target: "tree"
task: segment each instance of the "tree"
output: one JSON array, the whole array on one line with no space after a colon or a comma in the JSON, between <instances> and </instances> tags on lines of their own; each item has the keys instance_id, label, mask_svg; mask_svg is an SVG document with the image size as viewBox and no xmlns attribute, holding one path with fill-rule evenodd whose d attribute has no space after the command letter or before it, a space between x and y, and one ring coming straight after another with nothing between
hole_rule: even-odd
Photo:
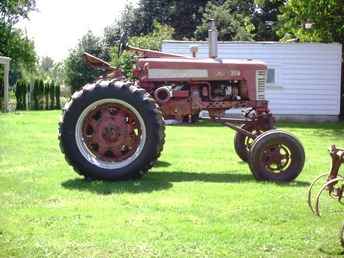
<instances>
[{"instance_id":1,"label":"tree","mask_svg":"<svg viewBox=\"0 0 344 258\"><path fill-rule=\"evenodd\" d=\"M275 41L280 40L276 32L278 28L278 17L281 13L281 8L286 4L287 0L255 0L257 7L254 12L252 21L255 27L255 40L260 41Z\"/></svg>"},{"instance_id":2,"label":"tree","mask_svg":"<svg viewBox=\"0 0 344 258\"><path fill-rule=\"evenodd\" d=\"M34 82L33 91L33 107L31 107L32 109L37 110L39 109L39 85L40 83L38 79L37 78Z\"/></svg>"},{"instance_id":3,"label":"tree","mask_svg":"<svg viewBox=\"0 0 344 258\"><path fill-rule=\"evenodd\" d=\"M140 35L143 31L142 27L143 25L139 20L141 16L135 8L133 4L129 2L125 6L118 18L114 22L111 26L107 26L104 31L104 43L107 48L113 48L119 39L120 39L121 33L126 32L128 36L135 36Z\"/></svg>"},{"instance_id":4,"label":"tree","mask_svg":"<svg viewBox=\"0 0 344 258\"><path fill-rule=\"evenodd\" d=\"M16 104L16 110L22 110L24 109L23 96L25 94L25 90L23 95L23 90L25 86L23 83L24 82L19 81L16 86L15 90Z\"/></svg>"},{"instance_id":5,"label":"tree","mask_svg":"<svg viewBox=\"0 0 344 258\"><path fill-rule=\"evenodd\" d=\"M50 87L49 83L45 83L44 86L44 93L45 105L45 109L48 110L49 108L49 99L50 91Z\"/></svg>"},{"instance_id":6,"label":"tree","mask_svg":"<svg viewBox=\"0 0 344 258\"><path fill-rule=\"evenodd\" d=\"M55 86L54 81L51 81L49 88L50 104L50 109L54 109L55 107Z\"/></svg>"},{"instance_id":7,"label":"tree","mask_svg":"<svg viewBox=\"0 0 344 258\"><path fill-rule=\"evenodd\" d=\"M38 109L43 110L44 108L44 84L43 80L39 80L38 89L38 99L39 103L38 105Z\"/></svg>"},{"instance_id":8,"label":"tree","mask_svg":"<svg viewBox=\"0 0 344 258\"><path fill-rule=\"evenodd\" d=\"M47 56L44 56L46 57L42 57L40 61L40 70L43 72L47 73L51 71L54 66L54 61L51 57Z\"/></svg>"},{"instance_id":9,"label":"tree","mask_svg":"<svg viewBox=\"0 0 344 258\"><path fill-rule=\"evenodd\" d=\"M55 107L56 109L60 109L61 108L60 99L60 85L58 84L56 85L54 91L55 89L55 96L56 100L55 103Z\"/></svg>"},{"instance_id":10,"label":"tree","mask_svg":"<svg viewBox=\"0 0 344 258\"><path fill-rule=\"evenodd\" d=\"M295 37L302 41L330 42L334 41L344 43L344 4L342 0L307 0L303 1L293 0L289 0L286 5L282 9L282 14L278 17L281 25L277 33L284 39L295 38ZM306 27L307 22L311 28Z\"/></svg>"},{"instance_id":11,"label":"tree","mask_svg":"<svg viewBox=\"0 0 344 258\"><path fill-rule=\"evenodd\" d=\"M102 42L100 38L96 37L90 30L79 42L76 48L71 51L65 62L65 69L66 83L71 86L72 93L79 89L87 83L94 81L96 78L102 74L102 72L91 68L86 65L83 59L83 53L87 52L91 54L104 59L108 59L108 54L105 47Z\"/></svg>"},{"instance_id":12,"label":"tree","mask_svg":"<svg viewBox=\"0 0 344 258\"><path fill-rule=\"evenodd\" d=\"M33 10L35 9L36 1L34 0L5 0L0 2L0 20L5 23L10 24L12 25L16 23L22 18L28 18L28 13Z\"/></svg>"},{"instance_id":13,"label":"tree","mask_svg":"<svg viewBox=\"0 0 344 258\"><path fill-rule=\"evenodd\" d=\"M23 70L33 71L35 69L36 59L36 55L33 42L26 37L21 30L13 27L20 19L24 19L28 17L28 13L35 9L35 0L6 0L4 1L0 1L0 55L3 55L11 57L10 83L13 84L22 77Z\"/></svg>"},{"instance_id":14,"label":"tree","mask_svg":"<svg viewBox=\"0 0 344 258\"><path fill-rule=\"evenodd\" d=\"M243 5L241 0L226 0L222 5L216 4L209 2L203 14L202 24L196 28L195 34L196 38L200 40L205 40L208 35L208 23L209 19L213 19L216 21L217 29L219 33L219 39L224 41L237 40L253 40L254 36L253 32L254 30L254 26L252 22L250 14L251 8L247 1Z\"/></svg>"},{"instance_id":15,"label":"tree","mask_svg":"<svg viewBox=\"0 0 344 258\"><path fill-rule=\"evenodd\" d=\"M167 25L173 27L175 30L174 39L192 38L196 27L201 23L202 13L206 5L209 0L168 0L164 1L150 0L140 0L137 7L128 3L122 13L112 26L107 27L105 31L105 41L108 46L114 46L115 42L119 39L121 32L126 31L129 36L142 36L153 32L154 28L154 22L156 21L163 25ZM224 2L214 0L211 2Z\"/></svg>"},{"instance_id":16,"label":"tree","mask_svg":"<svg viewBox=\"0 0 344 258\"><path fill-rule=\"evenodd\" d=\"M65 70L64 63L62 62L57 62L56 64L55 62L50 72L50 79L61 85L62 84L64 83L65 79Z\"/></svg>"},{"instance_id":17,"label":"tree","mask_svg":"<svg viewBox=\"0 0 344 258\"><path fill-rule=\"evenodd\" d=\"M163 40L171 39L174 32L174 30L172 27L155 22L154 24L154 28L153 32L148 34L144 36L135 36L129 38L129 44L136 47L149 49L156 50L160 50ZM127 77L130 78L132 77L132 69L135 59L133 54L127 51L125 51L118 59L117 52L117 45L112 50L112 60L111 62L114 66L122 68L122 69Z\"/></svg>"}]
</instances>

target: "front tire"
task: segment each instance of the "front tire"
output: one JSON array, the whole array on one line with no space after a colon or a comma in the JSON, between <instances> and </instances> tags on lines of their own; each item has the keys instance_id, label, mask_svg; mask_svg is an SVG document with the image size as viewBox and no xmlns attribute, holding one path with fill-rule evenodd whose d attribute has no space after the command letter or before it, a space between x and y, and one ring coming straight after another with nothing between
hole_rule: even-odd
<instances>
[{"instance_id":1,"label":"front tire","mask_svg":"<svg viewBox=\"0 0 344 258\"><path fill-rule=\"evenodd\" d=\"M251 148L249 155L249 166L251 171L256 178L256 179L261 180L287 182L294 180L301 172L303 168L305 160L305 155L303 146L297 138L290 134L279 130L271 130L262 134L256 138Z\"/></svg>"},{"instance_id":2,"label":"front tire","mask_svg":"<svg viewBox=\"0 0 344 258\"><path fill-rule=\"evenodd\" d=\"M94 84L87 85L80 91L73 94L72 99L65 107L60 124L60 147L66 159L76 172L88 178L106 180L122 180L138 178L147 173L157 160L163 148L164 140L164 124L161 111L156 103L145 90L138 88L130 83L119 81L114 82L106 81L100 81Z\"/></svg>"},{"instance_id":3,"label":"front tire","mask_svg":"<svg viewBox=\"0 0 344 258\"><path fill-rule=\"evenodd\" d=\"M236 131L234 138L234 148L236 153L242 161L247 162L248 162L248 160L249 152L254 141L254 139L245 135L238 131ZM254 127L248 124L245 124L240 127L241 128L250 132L256 135L258 135L262 133L262 131L254 128Z\"/></svg>"}]
</instances>

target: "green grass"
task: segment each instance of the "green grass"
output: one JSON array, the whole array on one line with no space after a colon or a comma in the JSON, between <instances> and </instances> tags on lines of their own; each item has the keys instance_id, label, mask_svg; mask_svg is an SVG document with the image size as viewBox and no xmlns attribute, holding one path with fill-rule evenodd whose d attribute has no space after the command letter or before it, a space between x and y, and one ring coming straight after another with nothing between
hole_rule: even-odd
<instances>
[{"instance_id":1,"label":"green grass","mask_svg":"<svg viewBox=\"0 0 344 258\"><path fill-rule=\"evenodd\" d=\"M194 126L167 126L167 142L159 162L143 180L124 182L86 182L68 166L58 148L57 127L59 111L0 114L0 257L221 257L225 256L236 257L323 257L341 254L342 250L338 241L338 233L343 217L343 208L334 202L324 201L322 218L315 218L306 205L306 192L310 181L317 175L329 169L330 161L327 149L330 144L344 145L344 125L331 123L317 124L285 123L278 125L284 130L294 133L303 142L306 153L306 162L304 170L294 183L281 185L255 181L246 164L239 161L233 150L233 131L225 127L204 123Z\"/></svg>"}]
</instances>

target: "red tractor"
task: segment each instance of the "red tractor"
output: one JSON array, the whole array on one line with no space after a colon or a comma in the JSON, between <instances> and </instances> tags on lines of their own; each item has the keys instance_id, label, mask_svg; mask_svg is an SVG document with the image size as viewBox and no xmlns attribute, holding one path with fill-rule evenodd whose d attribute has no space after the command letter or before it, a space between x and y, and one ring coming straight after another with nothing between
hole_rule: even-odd
<instances>
[{"instance_id":1,"label":"red tractor","mask_svg":"<svg viewBox=\"0 0 344 258\"><path fill-rule=\"evenodd\" d=\"M196 58L197 47L192 47L193 57L189 57L127 46L127 38L122 35L119 45L119 54L126 50L135 52L138 56L133 72L136 80L127 80L121 71L102 60L85 53L85 59L88 64L104 71L104 75L94 83L88 84L79 91L74 93L69 103L65 105L59 128L60 147L68 162L76 172L90 179L113 180L121 180L138 178L147 173L160 156L165 140L164 118L172 118L191 121L198 118L200 111L208 111L210 120L222 123L236 131L234 142L235 151L243 161L247 162L256 180L283 181L290 181L296 178L303 169L305 157L303 146L297 139L288 133L274 129L274 120L265 99L266 64L260 61L248 59L242 60L221 59L217 57L217 33L214 21L209 21L209 58L203 59ZM232 108L241 108L246 110L242 119L224 117L225 111Z\"/></svg>"}]
</instances>

